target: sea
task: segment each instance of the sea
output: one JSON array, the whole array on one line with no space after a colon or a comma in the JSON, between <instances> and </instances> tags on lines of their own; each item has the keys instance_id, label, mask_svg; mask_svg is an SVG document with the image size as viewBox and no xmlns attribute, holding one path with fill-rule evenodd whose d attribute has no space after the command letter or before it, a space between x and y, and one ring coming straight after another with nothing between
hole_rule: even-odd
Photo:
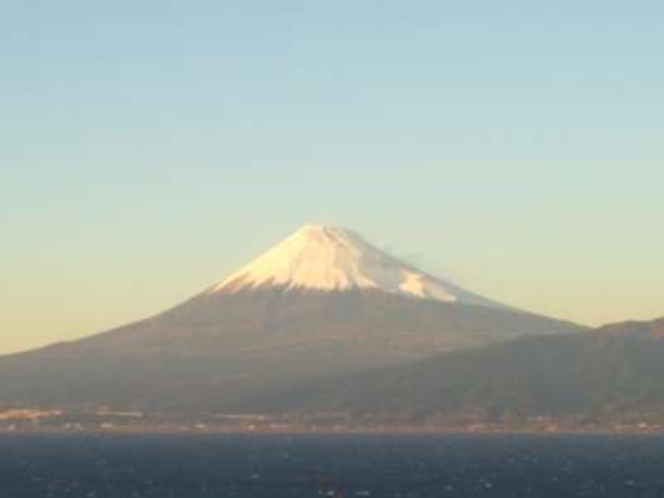
<instances>
[{"instance_id":1,"label":"sea","mask_svg":"<svg viewBox=\"0 0 664 498\"><path fill-rule=\"evenodd\" d=\"M183 498L206 497L224 498L367 497L460 497L513 497L552 498L571 497L664 498L664 436L588 435L328 435L180 435L18 434L0 436L0 498Z\"/></svg>"}]
</instances>

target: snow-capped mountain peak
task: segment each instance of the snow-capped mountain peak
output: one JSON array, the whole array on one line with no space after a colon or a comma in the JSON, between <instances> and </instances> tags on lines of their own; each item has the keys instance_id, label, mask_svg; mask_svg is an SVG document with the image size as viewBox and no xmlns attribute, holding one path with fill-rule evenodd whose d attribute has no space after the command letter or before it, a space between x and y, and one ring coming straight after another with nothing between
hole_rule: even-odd
<instances>
[{"instance_id":1,"label":"snow-capped mountain peak","mask_svg":"<svg viewBox=\"0 0 664 498\"><path fill-rule=\"evenodd\" d=\"M448 302L456 302L501 308L505 306L467 291L449 282L435 278L377 249L352 230L339 227L308 224L261 256L211 289L210 293L227 292L231 293L261 288L277 288L287 290L340 291L359 290L374 290L416 298Z\"/></svg>"}]
</instances>

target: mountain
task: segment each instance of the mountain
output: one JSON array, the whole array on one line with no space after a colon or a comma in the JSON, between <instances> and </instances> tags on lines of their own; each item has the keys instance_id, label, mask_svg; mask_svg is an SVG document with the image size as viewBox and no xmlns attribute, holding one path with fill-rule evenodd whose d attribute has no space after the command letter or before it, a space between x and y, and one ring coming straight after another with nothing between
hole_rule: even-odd
<instances>
[{"instance_id":1,"label":"mountain","mask_svg":"<svg viewBox=\"0 0 664 498\"><path fill-rule=\"evenodd\" d=\"M449 353L407 364L379 369L339 379L311 384L305 388L277 393L273 397L260 400L260 411L291 413L343 413L353 420L405 420L415 423L427 421L449 424L531 422L540 420L560 422L609 424L614 423L664 422L664 318L651 322L630 322L612 325L587 332L554 336L524 337L474 350Z\"/></svg>"},{"instance_id":2,"label":"mountain","mask_svg":"<svg viewBox=\"0 0 664 498\"><path fill-rule=\"evenodd\" d=\"M309 224L252 263L184 303L150 318L84 339L0 358L0 407L32 406L99 405L180 411L224 411L240 409L279 391L323 379L338 378L375 368L404 364L451 350L481 346L525 335L561 334L584 330L578 325L517 310L422 272L380 251L350 230Z\"/></svg>"}]
</instances>

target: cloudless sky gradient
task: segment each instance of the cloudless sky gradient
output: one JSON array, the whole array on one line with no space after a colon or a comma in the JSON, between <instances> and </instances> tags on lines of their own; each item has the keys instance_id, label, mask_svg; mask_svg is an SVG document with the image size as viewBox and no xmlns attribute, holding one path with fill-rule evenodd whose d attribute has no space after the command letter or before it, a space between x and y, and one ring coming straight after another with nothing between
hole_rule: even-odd
<instances>
[{"instance_id":1,"label":"cloudless sky gradient","mask_svg":"<svg viewBox=\"0 0 664 498\"><path fill-rule=\"evenodd\" d=\"M482 294L535 311L590 324L664 316L664 64L663 3L658 1L560 0L555 2L415 0L411 1L125 0L106 2L84 0L6 0L0 7L0 288L0 353L85 335L153 314L201 291L308 221L345 225L360 231L378 246Z\"/></svg>"}]
</instances>

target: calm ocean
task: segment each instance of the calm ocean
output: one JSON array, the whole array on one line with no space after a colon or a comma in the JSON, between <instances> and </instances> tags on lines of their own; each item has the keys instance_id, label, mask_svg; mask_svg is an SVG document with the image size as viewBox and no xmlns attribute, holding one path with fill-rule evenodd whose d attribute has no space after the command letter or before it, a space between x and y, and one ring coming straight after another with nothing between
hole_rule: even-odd
<instances>
[{"instance_id":1,"label":"calm ocean","mask_svg":"<svg viewBox=\"0 0 664 498\"><path fill-rule=\"evenodd\" d=\"M556 497L664 497L664 438L649 436L398 436L371 435L363 436L230 436L150 435L132 436L74 435L0 435L0 496L10 498L47 498L222 497L264 498L329 496L336 497Z\"/></svg>"}]
</instances>

